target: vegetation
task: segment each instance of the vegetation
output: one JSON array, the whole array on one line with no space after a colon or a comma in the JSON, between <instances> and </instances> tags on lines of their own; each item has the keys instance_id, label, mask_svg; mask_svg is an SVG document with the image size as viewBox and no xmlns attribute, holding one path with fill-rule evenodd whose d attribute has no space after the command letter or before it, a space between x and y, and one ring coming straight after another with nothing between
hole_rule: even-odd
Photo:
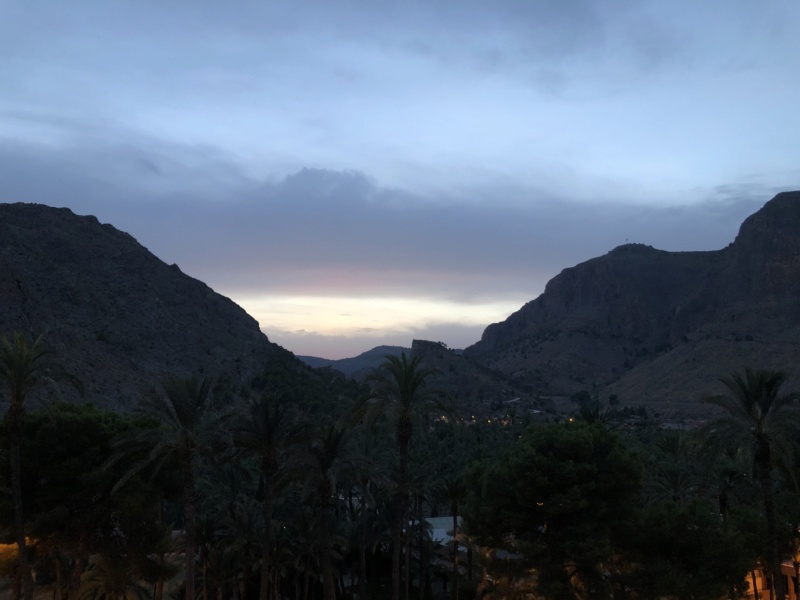
<instances>
[{"instance_id":1,"label":"vegetation","mask_svg":"<svg viewBox=\"0 0 800 600\"><path fill-rule=\"evenodd\" d=\"M373 389L368 401L367 411L371 414L373 423L377 416L387 415L394 428L398 454L397 478L394 496L394 508L392 524L392 600L400 600L401 566L401 551L403 532L407 518L408 486L408 461L409 447L413 433L415 412L424 411L435 401L436 396L426 389L427 380L435 372L421 365L421 359L417 356L410 358L403 352L400 357L388 355L378 371L372 379Z\"/></svg>"},{"instance_id":2,"label":"vegetation","mask_svg":"<svg viewBox=\"0 0 800 600\"><path fill-rule=\"evenodd\" d=\"M783 598L786 593L781 568L780 535L776 521L772 472L774 464L773 454L782 446L786 446L797 433L797 429L800 424L800 416L792 405L797 398L795 394L783 394L781 389L785 379L784 373L771 371L756 371L748 368L741 374L735 374L721 380L729 394L709 398L708 401L724 409L724 415L713 424L712 432L721 438L724 443L744 448L752 453L755 476L760 489L767 529L769 554L767 558L773 579L776 597Z\"/></svg>"},{"instance_id":3,"label":"vegetation","mask_svg":"<svg viewBox=\"0 0 800 600\"><path fill-rule=\"evenodd\" d=\"M14 520L14 533L18 549L19 572L18 576L21 580L25 600L31 600L33 593L33 581L29 565L29 557L24 520L21 474L21 451L23 440L23 423L25 415L25 401L32 388L36 386L42 377L41 365L45 354L41 346L41 337L30 344L21 333L16 333L11 341L4 337L0 351L0 376L8 392L9 403L5 418L9 451L10 483L13 504Z\"/></svg>"},{"instance_id":4,"label":"vegetation","mask_svg":"<svg viewBox=\"0 0 800 600\"><path fill-rule=\"evenodd\" d=\"M18 550L18 569L16 577L21 584L23 597L27 600L31 600L34 589L34 583L29 563L29 552L26 535L24 502L21 475L21 454L24 441L24 425L27 398L36 388L46 382L54 382L55 378L66 378L80 386L69 377L47 362L47 356L40 337L31 342L20 332L16 332L9 341L5 336L0 343L0 383L6 389L8 396L8 406L5 417L7 430L9 465L8 469L13 508L13 531Z\"/></svg>"},{"instance_id":5,"label":"vegetation","mask_svg":"<svg viewBox=\"0 0 800 600\"><path fill-rule=\"evenodd\" d=\"M275 497L287 485L299 477L296 455L303 439L301 431L297 425L297 417L293 405L286 402L279 402L276 397L265 393L257 400L252 402L247 417L241 420L234 430L234 445L246 456L254 458L257 464L260 479L262 512L260 600L267 600L273 588L272 581L273 563L272 556L273 534L273 516Z\"/></svg>"},{"instance_id":6,"label":"vegetation","mask_svg":"<svg viewBox=\"0 0 800 600\"><path fill-rule=\"evenodd\" d=\"M4 398L12 414L2 425L2 486L19 492L0 495L0 530L19 547L12 556L4 545L0 567L11 576L16 599L43 588L59 600L137 598L332 600L336 598L433 600L439 598L655 599L736 598L755 585L754 568L768 564L777 598L783 583L774 561L794 557L798 545L800 448L792 395L781 394L782 375L746 370L721 381L727 394L708 400L722 407L719 420L698 431L665 431L614 406L603 408L595 398L578 403L573 417L559 422L534 422L528 413L462 424L443 411L442 396L427 386L431 372L416 356L390 357L366 387L329 374L305 387L300 373L279 360L250 382L170 378L131 416L82 405L52 402L35 410L21 410L39 380L43 347L16 337L4 345L4 381L18 371L30 373L20 395L10 383ZM449 544L437 546L426 518L446 516Z\"/></svg>"}]
</instances>

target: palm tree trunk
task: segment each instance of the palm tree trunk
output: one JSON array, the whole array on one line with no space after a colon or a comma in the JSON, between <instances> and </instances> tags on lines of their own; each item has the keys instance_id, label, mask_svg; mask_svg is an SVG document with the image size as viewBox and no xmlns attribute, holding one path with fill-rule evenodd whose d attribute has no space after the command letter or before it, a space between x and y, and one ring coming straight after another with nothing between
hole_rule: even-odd
<instances>
[{"instance_id":1,"label":"palm tree trunk","mask_svg":"<svg viewBox=\"0 0 800 600\"><path fill-rule=\"evenodd\" d=\"M758 587L756 575L754 570L752 571L751 572L751 579L753 584L754 596L754 600L760 600L759 590Z\"/></svg>"},{"instance_id":2,"label":"palm tree trunk","mask_svg":"<svg viewBox=\"0 0 800 600\"><path fill-rule=\"evenodd\" d=\"M23 434L23 422L24 410L21 404L13 399L6 415L9 430L10 480L12 491L15 536L18 548L18 558L21 583L21 590L24 600L32 600L34 588L34 584L29 563L29 556L25 533L21 475L21 450Z\"/></svg>"},{"instance_id":3,"label":"palm tree trunk","mask_svg":"<svg viewBox=\"0 0 800 600\"><path fill-rule=\"evenodd\" d=\"M194 466L190 457L184 461L183 470L184 481L183 486L183 494L185 526L185 600L195 600L195 565L196 543L196 492Z\"/></svg>"},{"instance_id":4,"label":"palm tree trunk","mask_svg":"<svg viewBox=\"0 0 800 600\"><path fill-rule=\"evenodd\" d=\"M81 584L81 576L88 566L89 560L88 542L86 532L82 531L79 538L79 542L70 579L68 597L72 600L78 598Z\"/></svg>"},{"instance_id":5,"label":"palm tree trunk","mask_svg":"<svg viewBox=\"0 0 800 600\"><path fill-rule=\"evenodd\" d=\"M411 575L410 571L411 565L411 538L410 531L407 531L404 537L403 545L404 547L404 600L409 600L410 596Z\"/></svg>"},{"instance_id":6,"label":"palm tree trunk","mask_svg":"<svg viewBox=\"0 0 800 600\"><path fill-rule=\"evenodd\" d=\"M391 600L400 600L401 559L402 545L403 515L403 504L401 500L401 494L398 487L395 495L394 504L394 510L392 528L392 545L391 568L392 577L391 586Z\"/></svg>"},{"instance_id":7,"label":"palm tree trunk","mask_svg":"<svg viewBox=\"0 0 800 600\"><path fill-rule=\"evenodd\" d=\"M363 508L362 510L359 543L359 557L360 567L359 580L360 600L367 600L368 596L367 570L366 543L366 515Z\"/></svg>"},{"instance_id":8,"label":"palm tree trunk","mask_svg":"<svg viewBox=\"0 0 800 600\"><path fill-rule=\"evenodd\" d=\"M309 594L310 574L306 573L304 576L303 593L302 600L308 600Z\"/></svg>"},{"instance_id":9,"label":"palm tree trunk","mask_svg":"<svg viewBox=\"0 0 800 600\"><path fill-rule=\"evenodd\" d=\"M769 547L769 566L772 577L773 584L771 588L775 593L776 600L785 600L785 589L781 567L778 533L775 518L774 500L771 479L771 450L769 442L764 436L757 440L755 459L757 475L761 489L763 505L767 528Z\"/></svg>"},{"instance_id":10,"label":"palm tree trunk","mask_svg":"<svg viewBox=\"0 0 800 600\"><path fill-rule=\"evenodd\" d=\"M323 593L323 600L335 600L336 596L336 591L331 556L332 550L331 546L330 523L330 490L323 490L320 500L320 540L322 548Z\"/></svg>"},{"instance_id":11,"label":"palm tree trunk","mask_svg":"<svg viewBox=\"0 0 800 600\"><path fill-rule=\"evenodd\" d=\"M399 458L397 487L394 500L394 510L392 532L392 575L391 600L400 600L401 562L401 556L403 540L403 528L406 509L405 504L406 498L408 459L408 448L409 438L400 430L403 425L399 424L397 437Z\"/></svg>"},{"instance_id":12,"label":"palm tree trunk","mask_svg":"<svg viewBox=\"0 0 800 600\"><path fill-rule=\"evenodd\" d=\"M259 600L268 600L270 588L271 561L272 533L271 528L273 509L273 493L274 486L272 478L269 474L269 464L265 460L261 470L264 474L264 495L262 507L262 513L264 524L264 531L262 539L262 556Z\"/></svg>"},{"instance_id":13,"label":"palm tree trunk","mask_svg":"<svg viewBox=\"0 0 800 600\"><path fill-rule=\"evenodd\" d=\"M208 560L203 560L201 569L202 571L202 590L201 594L202 600L208 600L208 583L207 579L208 567Z\"/></svg>"},{"instance_id":14,"label":"palm tree trunk","mask_svg":"<svg viewBox=\"0 0 800 600\"><path fill-rule=\"evenodd\" d=\"M451 507L453 514L453 587L452 594L453 600L458 600L459 593L458 592L459 571L458 550L458 543L457 539L458 533L458 521L457 517L458 507L458 503L454 501Z\"/></svg>"},{"instance_id":15,"label":"palm tree trunk","mask_svg":"<svg viewBox=\"0 0 800 600\"><path fill-rule=\"evenodd\" d=\"M61 561L58 555L58 550L54 561L56 579L54 593L54 600L64 600L64 592L63 571Z\"/></svg>"},{"instance_id":16,"label":"palm tree trunk","mask_svg":"<svg viewBox=\"0 0 800 600\"><path fill-rule=\"evenodd\" d=\"M427 577L427 563L424 551L425 547L425 540L421 534L418 539L418 550L419 554L418 567L418 600L425 600L425 584Z\"/></svg>"},{"instance_id":17,"label":"palm tree trunk","mask_svg":"<svg viewBox=\"0 0 800 600\"><path fill-rule=\"evenodd\" d=\"M478 589L480 593L477 595L482 596L484 591L488 588L488 564L494 555L493 556L492 551L488 551L484 548L482 552L481 561L481 580Z\"/></svg>"},{"instance_id":18,"label":"palm tree trunk","mask_svg":"<svg viewBox=\"0 0 800 600\"><path fill-rule=\"evenodd\" d=\"M12 600L20 600L22 595L21 588L21 578L19 570L19 565L17 565L14 573L12 585Z\"/></svg>"}]
</instances>

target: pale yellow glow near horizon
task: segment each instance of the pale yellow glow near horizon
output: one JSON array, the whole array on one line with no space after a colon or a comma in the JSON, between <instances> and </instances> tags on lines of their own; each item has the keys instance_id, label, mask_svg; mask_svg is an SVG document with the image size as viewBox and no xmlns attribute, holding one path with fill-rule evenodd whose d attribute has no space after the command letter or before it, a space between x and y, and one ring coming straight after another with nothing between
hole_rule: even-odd
<instances>
[{"instance_id":1,"label":"pale yellow glow near horizon","mask_svg":"<svg viewBox=\"0 0 800 600\"><path fill-rule=\"evenodd\" d=\"M437 299L389 297L356 298L329 296L251 296L241 295L235 297L235 301L260 323L261 329L329 336L382 337L389 333L418 331L434 324L487 325L504 319L520 308L521 303L506 301L469 304Z\"/></svg>"}]
</instances>

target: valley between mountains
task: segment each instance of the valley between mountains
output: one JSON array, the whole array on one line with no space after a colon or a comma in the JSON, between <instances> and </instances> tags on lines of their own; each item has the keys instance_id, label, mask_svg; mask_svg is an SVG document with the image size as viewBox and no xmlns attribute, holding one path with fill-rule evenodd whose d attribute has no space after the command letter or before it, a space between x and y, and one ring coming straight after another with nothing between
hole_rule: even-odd
<instances>
[{"instance_id":1,"label":"valley between mountains","mask_svg":"<svg viewBox=\"0 0 800 600\"><path fill-rule=\"evenodd\" d=\"M422 353L439 374L435 385L451 393L462 416L494 414L512 401L535 411L569 411L571 398L586 396L666 415L696 415L708 410L698 401L703 395L718 392L718 379L746 366L785 370L789 376L787 389L797 389L800 347L800 192L780 193L742 223L738 235L727 247L714 251L666 252L643 244L626 244L581 264L566 268L548 283L544 292L504 320L487 327L478 343L458 351L433 341L416 341L407 351ZM77 216L69 210L30 204L0 204L0 331L44 335L47 344L85 384L91 400L101 406L127 410L166 374L188 375L195 372L245 382L260 375L272 360L302 377L320 378L320 367L330 367L348 377L362 378L387 355L404 349L381 346L357 358L334 361L302 356L304 363L267 339L254 320L232 301L156 257L129 235L90 216ZM326 368L324 377L340 377Z\"/></svg>"}]
</instances>

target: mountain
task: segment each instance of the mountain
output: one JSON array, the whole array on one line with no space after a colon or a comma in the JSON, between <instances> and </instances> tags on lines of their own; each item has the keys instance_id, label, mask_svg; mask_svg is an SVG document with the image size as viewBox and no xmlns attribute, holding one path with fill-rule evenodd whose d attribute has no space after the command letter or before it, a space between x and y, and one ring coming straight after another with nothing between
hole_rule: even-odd
<instances>
[{"instance_id":1,"label":"mountain","mask_svg":"<svg viewBox=\"0 0 800 600\"><path fill-rule=\"evenodd\" d=\"M522 409L539 409L550 408L532 394L533 390L504 374L481 365L463 356L461 351L450 349L440 342L413 340L412 345L412 353L416 356L420 356L424 367L434 369L435 373L429 378L429 384L432 389L445 391L451 399L457 413L464 418L485 418L504 414L513 408Z\"/></svg>"},{"instance_id":2,"label":"mountain","mask_svg":"<svg viewBox=\"0 0 800 600\"><path fill-rule=\"evenodd\" d=\"M583 390L604 400L614 395L623 405L645 405L666 414L697 412L701 395L721 391L717 378L747 366L782 369L791 374L787 389L800 388L800 191L777 195L743 223L735 240L722 250L699 252L668 252L632 243L563 271L548 283L544 293L501 322L488 326L479 342L459 353L434 342L415 341L411 349L439 371L434 385L449 390L464 414L493 414L519 399L521 407L559 406L559 402ZM43 333L45 347L87 386L87 399L106 407L129 409L167 374L221 376L243 390L257 382L315 384L314 398L326 393L347 394L343 382L318 373L266 338L255 321L238 305L157 258L130 236L89 216L77 216L68 210L29 204L0 204L0 335L21 331L32 337ZM328 365L358 378L401 348L380 347L355 358Z\"/></svg>"},{"instance_id":3,"label":"mountain","mask_svg":"<svg viewBox=\"0 0 800 600\"><path fill-rule=\"evenodd\" d=\"M558 412L551 402L543 402L531 394L531 388L522 386L504 374L489 369L463 356L461 350L449 348L441 342L413 340L411 348L392 346L378 346L353 358L333 360L307 356L297 357L313 368L332 368L352 379L363 381L385 361L387 354L399 356L402 351L408 355L421 356L423 367L435 370L427 381L430 388L446 392L453 403L457 413L463 417L487 418L504 414L513 408L545 410L549 413ZM567 403L572 410L574 405Z\"/></svg>"},{"instance_id":4,"label":"mountain","mask_svg":"<svg viewBox=\"0 0 800 600\"><path fill-rule=\"evenodd\" d=\"M544 293L501 322L487 327L478 343L464 350L464 356L529 388L537 395L563 397L585 390L604 399L615 394L622 404L655 404L667 412L691 412L698 408L701 395L722 392L717 379L745 366L782 369L791 375L787 388L798 389L800 357L800 192L781 193L744 221L734 242L722 250L698 252L669 252L638 244L624 244L605 255L564 270L547 284Z\"/></svg>"},{"instance_id":5,"label":"mountain","mask_svg":"<svg viewBox=\"0 0 800 600\"><path fill-rule=\"evenodd\" d=\"M258 323L231 300L216 293L205 284L182 273L178 266L165 264L127 234L90 216L77 216L67 209L20 203L0 205L0 336L20 331L29 336L43 335L43 343L57 361L85 383L86 399L104 407L129 409L167 374L225 377L243 386L275 359L288 368L311 372L285 350L271 343L259 328ZM55 393L45 388L43 395Z\"/></svg>"},{"instance_id":6,"label":"mountain","mask_svg":"<svg viewBox=\"0 0 800 600\"><path fill-rule=\"evenodd\" d=\"M363 379L374 369L384 362L387 355L394 355L398 356L403 352L410 355L411 349L398 346L390 346L382 345L371 349L355 357L334 360L308 356L298 356L297 358L313 368L329 367L339 371L349 377L357 379Z\"/></svg>"}]
</instances>

